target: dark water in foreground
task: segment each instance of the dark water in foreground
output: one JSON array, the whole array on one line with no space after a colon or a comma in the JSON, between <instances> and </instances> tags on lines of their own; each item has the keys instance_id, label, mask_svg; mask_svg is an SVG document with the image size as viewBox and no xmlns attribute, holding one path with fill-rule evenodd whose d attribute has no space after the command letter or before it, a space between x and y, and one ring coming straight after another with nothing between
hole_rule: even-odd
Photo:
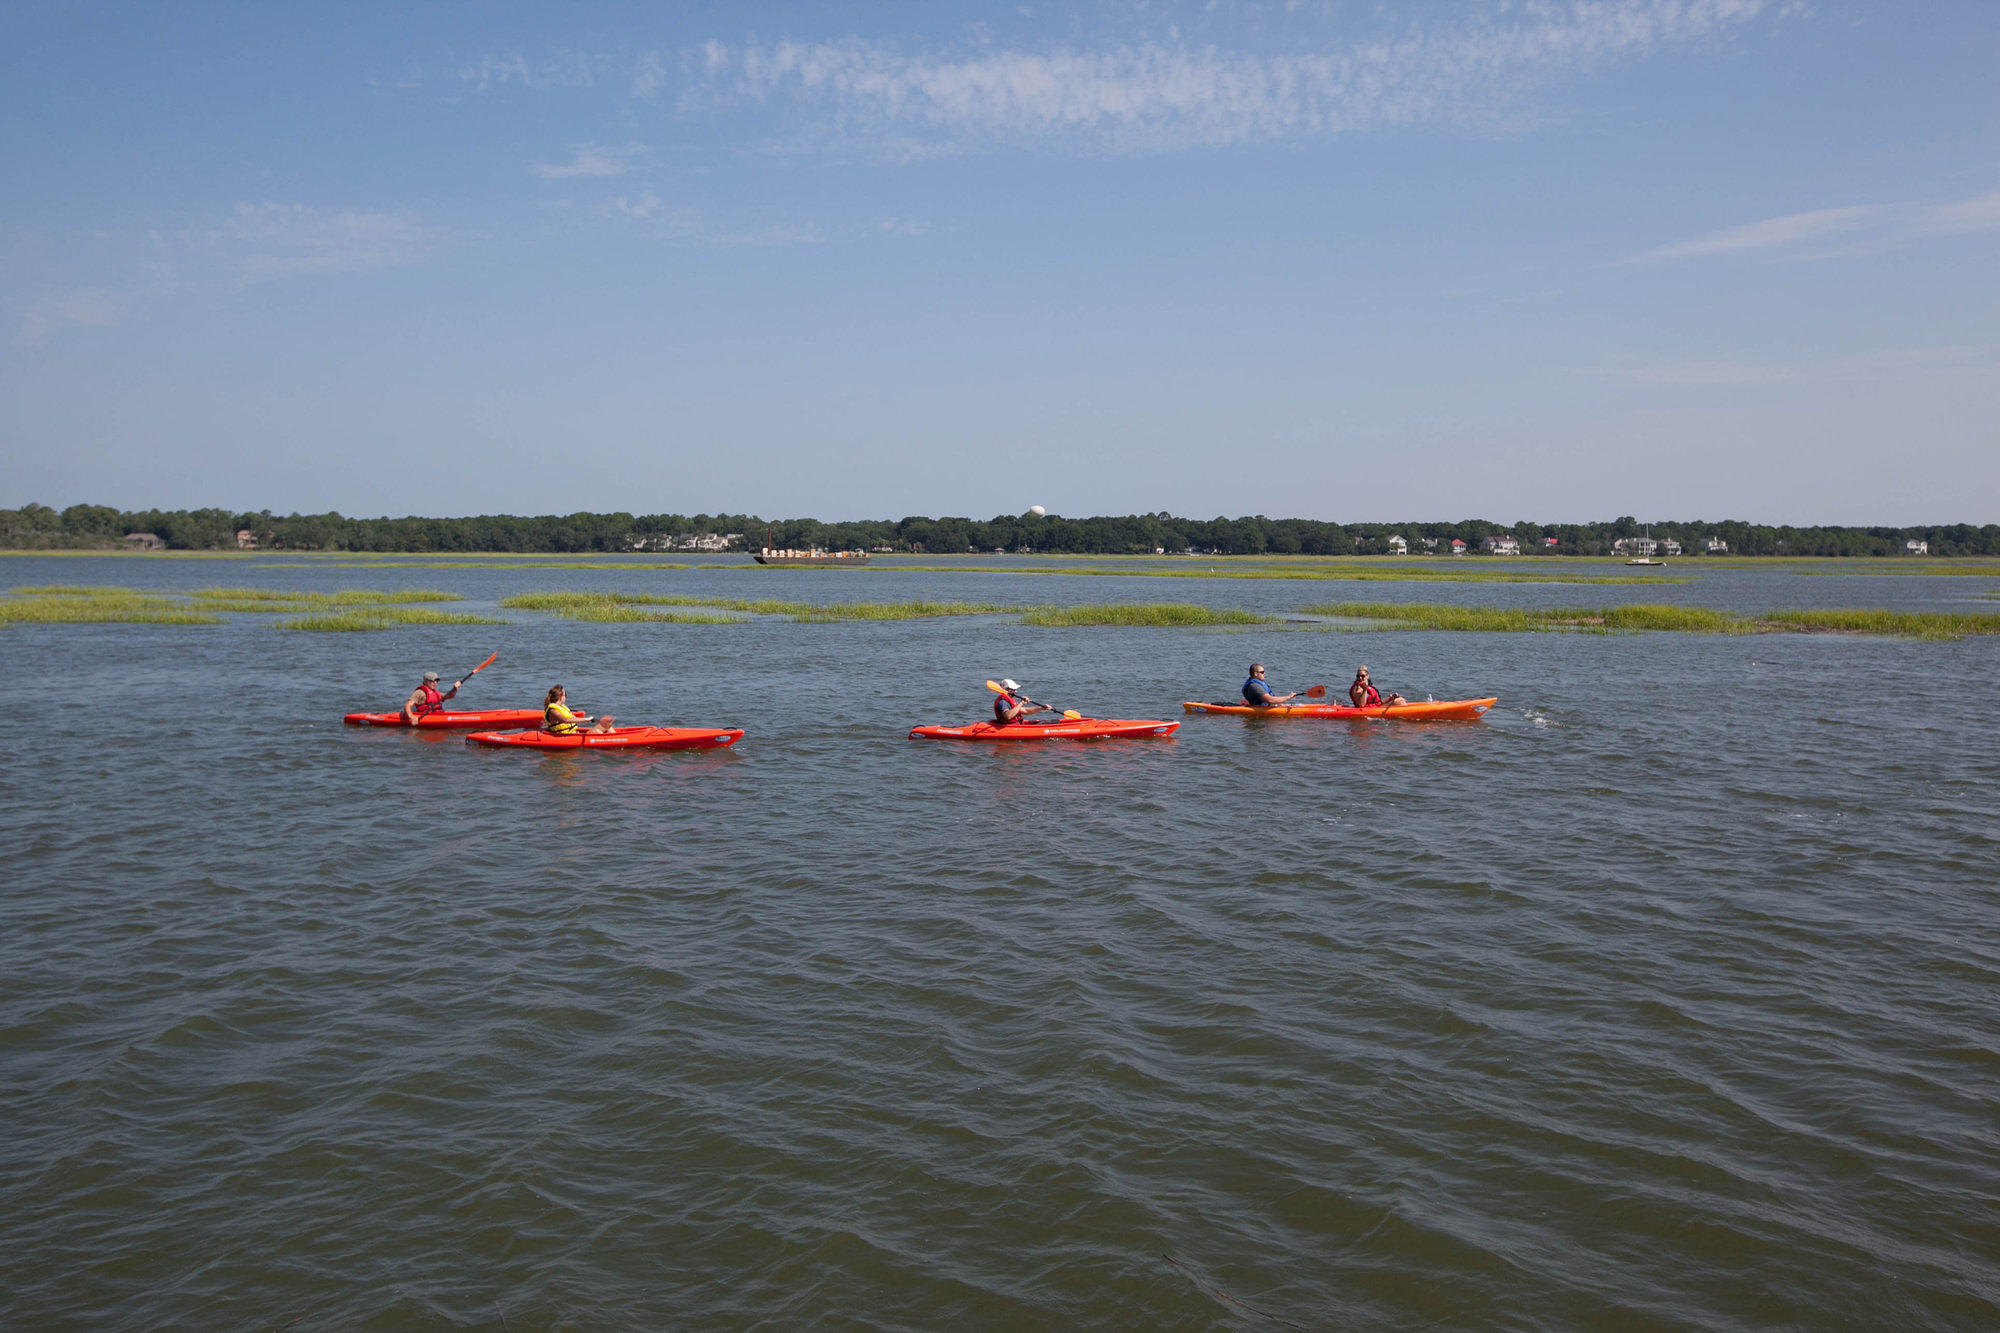
<instances>
[{"instance_id":1,"label":"dark water in foreground","mask_svg":"<svg viewBox=\"0 0 2000 1333\"><path fill-rule=\"evenodd\" d=\"M576 625L521 614L516 625L307 636L242 616L224 628L45 626L0 630L0 654L22 706L0 781L0 1325L11 1327L1283 1327L1486 1328L1994 1327L2000 1301L2000 645L1835 638L1045 630L992 621L750 626ZM1601 603L1613 592L903 575L288 570L14 560L8 580L448 587L484 600L534 586L1009 600L1185 599L1276 607L1337 598ZM1488 721L1431 727L1190 717L1173 740L1005 749L907 741L911 722L973 719L998 673L1099 715L1179 717L1177 700L1226 695L1257 656L1283 687L1345 678L1357 661L1419 696L1501 695ZM341 711L395 704L423 666L458 672L497 648L469 703L533 703L549 682L631 721L744 725L748 738L722 754L546 755L469 749L458 738L343 729ZM1987 583L1883 578L1885 596L1749 573L1670 594L1725 603L1942 605Z\"/></svg>"}]
</instances>

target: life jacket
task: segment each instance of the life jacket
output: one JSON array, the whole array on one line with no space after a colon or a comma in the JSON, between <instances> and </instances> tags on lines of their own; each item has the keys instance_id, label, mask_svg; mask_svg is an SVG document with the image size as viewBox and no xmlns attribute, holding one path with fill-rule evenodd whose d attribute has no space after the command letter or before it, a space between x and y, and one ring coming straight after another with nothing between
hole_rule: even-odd
<instances>
[{"instance_id":1,"label":"life jacket","mask_svg":"<svg viewBox=\"0 0 2000 1333\"><path fill-rule=\"evenodd\" d=\"M1005 712L1021 702L1011 694L1001 694L994 700L995 725L1002 725L1006 724Z\"/></svg>"},{"instance_id":2,"label":"life jacket","mask_svg":"<svg viewBox=\"0 0 2000 1333\"><path fill-rule=\"evenodd\" d=\"M1246 679L1241 692L1246 704L1255 707L1269 706L1271 691L1268 683L1253 676Z\"/></svg>"},{"instance_id":3,"label":"life jacket","mask_svg":"<svg viewBox=\"0 0 2000 1333\"><path fill-rule=\"evenodd\" d=\"M552 734L561 735L577 734L577 725L573 712L562 702L546 704L544 712L544 729Z\"/></svg>"},{"instance_id":4,"label":"life jacket","mask_svg":"<svg viewBox=\"0 0 2000 1333\"><path fill-rule=\"evenodd\" d=\"M424 716L439 711L443 702L443 695L434 682L426 681L419 686L425 698L412 711L418 716Z\"/></svg>"},{"instance_id":5,"label":"life jacket","mask_svg":"<svg viewBox=\"0 0 2000 1333\"><path fill-rule=\"evenodd\" d=\"M1364 694L1359 706L1366 707L1382 706L1381 695L1371 683L1364 686Z\"/></svg>"}]
</instances>

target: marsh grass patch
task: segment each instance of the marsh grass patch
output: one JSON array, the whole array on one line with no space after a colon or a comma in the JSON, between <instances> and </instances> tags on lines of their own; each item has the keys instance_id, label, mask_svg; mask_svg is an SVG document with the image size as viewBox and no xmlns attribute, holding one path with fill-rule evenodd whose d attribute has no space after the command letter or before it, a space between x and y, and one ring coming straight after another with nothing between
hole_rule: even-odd
<instances>
[{"instance_id":1,"label":"marsh grass patch","mask_svg":"<svg viewBox=\"0 0 2000 1333\"><path fill-rule=\"evenodd\" d=\"M1928 641L1946 641L1963 637L2000 634L2000 614L1971 612L1909 612L1864 608L1815 610L1785 610L1766 612L1762 623L1780 629L1812 633L1838 633L1900 637Z\"/></svg>"},{"instance_id":2,"label":"marsh grass patch","mask_svg":"<svg viewBox=\"0 0 2000 1333\"><path fill-rule=\"evenodd\" d=\"M321 612L277 622L277 628L311 632L365 632L420 625L489 625L511 623L504 620L467 613L443 612L420 607L388 605L369 605Z\"/></svg>"},{"instance_id":3,"label":"marsh grass patch","mask_svg":"<svg viewBox=\"0 0 2000 1333\"><path fill-rule=\"evenodd\" d=\"M789 600L634 593L562 591L513 595L500 601L503 608L550 612L570 619L593 621L663 620L684 623L744 623L742 615L782 617L801 622L885 621L1011 613L1022 608L998 604L946 601L815 603ZM691 607L743 613L735 616L653 613L638 610L645 607Z\"/></svg>"},{"instance_id":4,"label":"marsh grass patch","mask_svg":"<svg viewBox=\"0 0 2000 1333\"><path fill-rule=\"evenodd\" d=\"M121 590L97 590L87 595L38 595L0 599L0 624L149 624L200 625L225 623L222 617L164 597L144 595Z\"/></svg>"},{"instance_id":5,"label":"marsh grass patch","mask_svg":"<svg viewBox=\"0 0 2000 1333\"><path fill-rule=\"evenodd\" d=\"M1044 627L1164 627L1244 626L1275 623L1275 617L1237 609L1220 610L1189 603L1110 603L1060 607L1040 607L1027 610L1021 618L1023 624Z\"/></svg>"},{"instance_id":6,"label":"marsh grass patch","mask_svg":"<svg viewBox=\"0 0 2000 1333\"><path fill-rule=\"evenodd\" d=\"M1304 614L1383 623L1385 628L1438 631L1495 632L1662 632L1709 634L1785 633L1840 633L1939 641L1971 635L2000 634L2000 614L1904 612L1877 609L1779 610L1752 617L1707 607L1641 604L1602 608L1507 608L1375 603L1333 603L1300 608Z\"/></svg>"}]
</instances>

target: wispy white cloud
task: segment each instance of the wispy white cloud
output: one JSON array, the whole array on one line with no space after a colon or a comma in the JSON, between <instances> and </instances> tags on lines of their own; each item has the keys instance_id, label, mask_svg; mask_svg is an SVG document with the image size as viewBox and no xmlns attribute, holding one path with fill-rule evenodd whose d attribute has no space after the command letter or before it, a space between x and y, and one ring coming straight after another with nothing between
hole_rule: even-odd
<instances>
[{"instance_id":1,"label":"wispy white cloud","mask_svg":"<svg viewBox=\"0 0 2000 1333\"><path fill-rule=\"evenodd\" d=\"M588 144L578 144L571 147L571 161L564 163L536 163L530 165L530 171L544 179L608 178L624 174L629 168L628 160L637 150L632 147L611 148Z\"/></svg>"},{"instance_id":2,"label":"wispy white cloud","mask_svg":"<svg viewBox=\"0 0 2000 1333\"><path fill-rule=\"evenodd\" d=\"M244 286L273 279L314 274L366 271L410 263L443 241L450 234L444 227L425 225L413 214L314 209L305 205L240 204L219 232L221 238L241 243L248 251L237 264L237 285Z\"/></svg>"},{"instance_id":3,"label":"wispy white cloud","mask_svg":"<svg viewBox=\"0 0 2000 1333\"><path fill-rule=\"evenodd\" d=\"M798 111L831 137L866 137L970 147L991 144L1064 142L1109 151L1153 151L1301 138L1400 125L1489 122L1543 80L1734 32L1772 6L1764 0L1576 0L1453 12L1443 24L1333 50L1255 54L1153 41L1106 50L982 48L952 53L914 51L877 41L707 43L686 58L691 98L722 94Z\"/></svg>"},{"instance_id":4,"label":"wispy white cloud","mask_svg":"<svg viewBox=\"0 0 2000 1333\"><path fill-rule=\"evenodd\" d=\"M618 77L635 97L651 100L671 90L681 110L745 103L775 111L794 140L908 160L986 147L1028 144L1104 152L1145 152L1297 139L1396 126L1437 123L1484 129L1533 123L1544 114L1524 107L1531 94L1553 80L1740 33L1759 16L1792 12L1797 0L1496 0L1484 5L1398 11L1363 35L1326 38L1323 20L1317 38L1232 46L1192 41L1177 24L1110 45L998 43L982 25L969 42L919 47L866 39L708 42L680 51L492 55L459 69L460 82L474 89L579 87ZM1229 34L1247 25L1217 21L1202 24L1205 32Z\"/></svg>"},{"instance_id":5,"label":"wispy white cloud","mask_svg":"<svg viewBox=\"0 0 2000 1333\"><path fill-rule=\"evenodd\" d=\"M94 285L46 295L28 302L13 340L15 347L37 346L53 335L69 329L113 327L125 323L153 303L171 296L182 288L177 272L167 266L152 263L138 281L117 285Z\"/></svg>"},{"instance_id":6,"label":"wispy white cloud","mask_svg":"<svg viewBox=\"0 0 2000 1333\"><path fill-rule=\"evenodd\" d=\"M536 90L555 88L592 86L608 61L607 57L571 50L561 50L546 56L532 59L520 53L487 56L459 68L458 77L461 83L480 92L513 84Z\"/></svg>"},{"instance_id":7,"label":"wispy white cloud","mask_svg":"<svg viewBox=\"0 0 2000 1333\"><path fill-rule=\"evenodd\" d=\"M1719 256L1764 253L1799 259L1878 252L1927 238L2000 231L2000 190L1963 200L1938 204L1881 204L1848 206L1792 214L1718 230L1629 256L1626 263L1649 263Z\"/></svg>"},{"instance_id":8,"label":"wispy white cloud","mask_svg":"<svg viewBox=\"0 0 2000 1333\"><path fill-rule=\"evenodd\" d=\"M826 239L818 227L810 223L783 222L749 226L733 226L717 223L697 208L665 202L650 189L636 196L617 196L599 208L600 214L640 223L661 240L684 244L721 247L756 246L772 247L819 244Z\"/></svg>"}]
</instances>

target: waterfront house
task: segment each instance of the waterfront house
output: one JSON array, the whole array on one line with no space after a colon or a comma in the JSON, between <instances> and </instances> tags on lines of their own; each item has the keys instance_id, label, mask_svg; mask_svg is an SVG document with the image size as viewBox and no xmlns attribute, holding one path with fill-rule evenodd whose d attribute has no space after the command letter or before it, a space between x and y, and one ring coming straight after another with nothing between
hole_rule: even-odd
<instances>
[{"instance_id":1,"label":"waterfront house","mask_svg":"<svg viewBox=\"0 0 2000 1333\"><path fill-rule=\"evenodd\" d=\"M1431 537L1420 538L1421 544L1426 551L1435 551L1438 546L1438 539Z\"/></svg>"},{"instance_id":2,"label":"waterfront house","mask_svg":"<svg viewBox=\"0 0 2000 1333\"><path fill-rule=\"evenodd\" d=\"M1555 536L1544 536L1543 543L1545 548L1556 548L1559 544L1559 538Z\"/></svg>"},{"instance_id":3,"label":"waterfront house","mask_svg":"<svg viewBox=\"0 0 2000 1333\"><path fill-rule=\"evenodd\" d=\"M1659 542L1649 536L1622 538L1615 540L1612 545L1612 552L1618 555L1650 557L1658 551Z\"/></svg>"},{"instance_id":4,"label":"waterfront house","mask_svg":"<svg viewBox=\"0 0 2000 1333\"><path fill-rule=\"evenodd\" d=\"M1659 553L1664 556L1678 556L1682 554L1682 546L1677 539L1668 538L1659 540Z\"/></svg>"},{"instance_id":5,"label":"waterfront house","mask_svg":"<svg viewBox=\"0 0 2000 1333\"><path fill-rule=\"evenodd\" d=\"M1503 556L1518 556L1520 552L1518 539L1512 536L1500 536L1488 535L1483 542L1483 548L1489 554Z\"/></svg>"},{"instance_id":6,"label":"waterfront house","mask_svg":"<svg viewBox=\"0 0 2000 1333\"><path fill-rule=\"evenodd\" d=\"M1718 537L1709 537L1704 544L1705 552L1711 555L1720 555L1729 553L1729 546L1727 541Z\"/></svg>"},{"instance_id":7,"label":"waterfront house","mask_svg":"<svg viewBox=\"0 0 2000 1333\"><path fill-rule=\"evenodd\" d=\"M1927 540L1912 539L1905 542L1904 547L1907 554L1914 555L1928 555L1928 544Z\"/></svg>"},{"instance_id":8,"label":"waterfront house","mask_svg":"<svg viewBox=\"0 0 2000 1333\"><path fill-rule=\"evenodd\" d=\"M163 549L166 543L154 533L129 533L124 536L123 542L128 549L147 550Z\"/></svg>"},{"instance_id":9,"label":"waterfront house","mask_svg":"<svg viewBox=\"0 0 2000 1333\"><path fill-rule=\"evenodd\" d=\"M255 531L248 529L242 529L235 532L234 536L235 544L238 549L256 549L259 543Z\"/></svg>"},{"instance_id":10,"label":"waterfront house","mask_svg":"<svg viewBox=\"0 0 2000 1333\"><path fill-rule=\"evenodd\" d=\"M1396 555L1405 555L1409 552L1406 539L1399 534L1391 534L1386 540L1389 552Z\"/></svg>"},{"instance_id":11,"label":"waterfront house","mask_svg":"<svg viewBox=\"0 0 2000 1333\"><path fill-rule=\"evenodd\" d=\"M1450 543L1450 554L1454 556L1461 556L1465 554L1468 548L1466 543L1461 539L1453 538Z\"/></svg>"}]
</instances>

